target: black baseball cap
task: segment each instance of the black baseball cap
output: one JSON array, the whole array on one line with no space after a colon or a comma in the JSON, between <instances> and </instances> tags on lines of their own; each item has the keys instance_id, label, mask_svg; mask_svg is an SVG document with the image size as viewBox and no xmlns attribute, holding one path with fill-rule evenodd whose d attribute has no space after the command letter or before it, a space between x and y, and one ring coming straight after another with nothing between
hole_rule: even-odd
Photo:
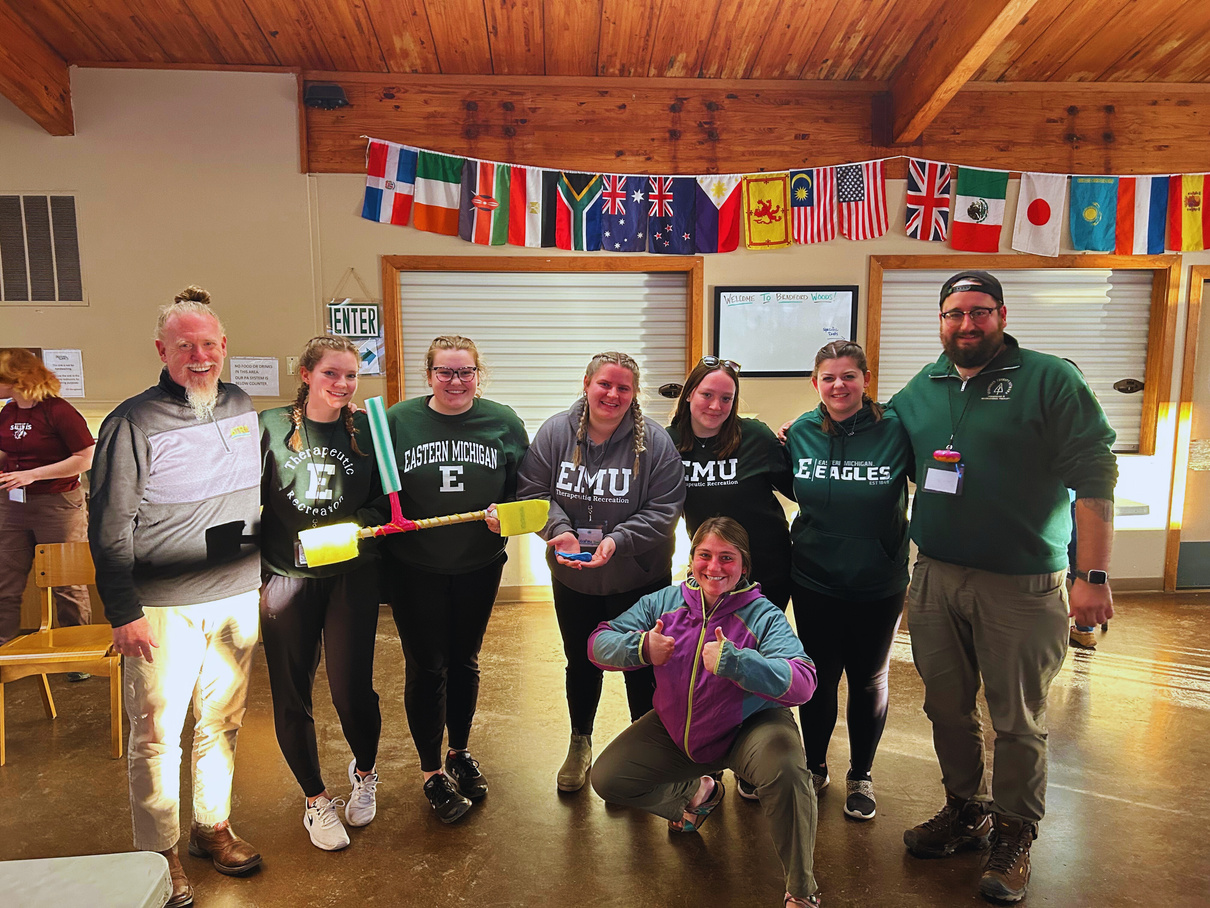
<instances>
[{"instance_id":1,"label":"black baseball cap","mask_svg":"<svg viewBox=\"0 0 1210 908\"><path fill-rule=\"evenodd\" d=\"M973 291L985 293L1003 305L1003 293L1001 285L997 278L985 271L979 270L969 270L957 273L945 281L941 288L939 302L939 309L947 297L956 292Z\"/></svg>"}]
</instances>

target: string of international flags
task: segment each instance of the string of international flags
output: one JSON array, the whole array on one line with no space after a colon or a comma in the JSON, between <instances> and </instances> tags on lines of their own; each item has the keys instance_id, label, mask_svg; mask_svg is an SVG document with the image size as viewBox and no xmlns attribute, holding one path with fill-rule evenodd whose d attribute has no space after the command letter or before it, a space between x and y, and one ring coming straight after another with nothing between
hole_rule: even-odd
<instances>
[{"instance_id":1,"label":"string of international flags","mask_svg":"<svg viewBox=\"0 0 1210 908\"><path fill-rule=\"evenodd\" d=\"M864 240L884 236L889 228L884 159L780 172L686 176L579 173L466 158L371 138L367 148L367 176L362 217L378 222L405 225L483 245L512 245L570 250L672 254L725 253L739 248L742 222L744 246L749 249L774 249L835 239ZM1138 176L1091 176L1022 172L1011 247L1018 251L1057 257L1063 228L1061 215L1070 189L1069 235L1074 250L1130 255L1210 248L1210 206L1205 199L1209 174ZM966 251L997 252L1003 227L1009 172L908 158L905 235Z\"/></svg>"}]
</instances>

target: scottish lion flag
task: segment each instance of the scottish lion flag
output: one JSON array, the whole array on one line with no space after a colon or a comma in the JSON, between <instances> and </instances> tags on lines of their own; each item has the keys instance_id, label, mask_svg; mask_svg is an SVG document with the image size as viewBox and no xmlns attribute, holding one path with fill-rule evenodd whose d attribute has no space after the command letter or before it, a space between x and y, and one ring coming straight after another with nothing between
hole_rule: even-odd
<instances>
[{"instance_id":1,"label":"scottish lion flag","mask_svg":"<svg viewBox=\"0 0 1210 908\"><path fill-rule=\"evenodd\" d=\"M1071 180L1070 199L1070 222L1073 248L1078 251L1113 252L1115 245L1118 178L1110 176L1073 176Z\"/></svg>"}]
</instances>

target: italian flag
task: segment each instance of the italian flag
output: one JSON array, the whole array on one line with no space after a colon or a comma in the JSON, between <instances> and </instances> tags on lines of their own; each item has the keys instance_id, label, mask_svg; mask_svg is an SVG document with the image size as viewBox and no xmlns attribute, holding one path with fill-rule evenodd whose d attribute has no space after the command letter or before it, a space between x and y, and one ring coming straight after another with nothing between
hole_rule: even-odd
<instances>
[{"instance_id":1,"label":"italian flag","mask_svg":"<svg viewBox=\"0 0 1210 908\"><path fill-rule=\"evenodd\" d=\"M416 173L413 212L413 224L417 229L456 237L459 232L459 218L464 158L423 151L419 153Z\"/></svg>"},{"instance_id":2,"label":"italian flag","mask_svg":"<svg viewBox=\"0 0 1210 908\"><path fill-rule=\"evenodd\" d=\"M1005 171L984 170L959 167L950 238L952 249L997 253L1004 217L1005 198L1009 174Z\"/></svg>"},{"instance_id":3,"label":"italian flag","mask_svg":"<svg viewBox=\"0 0 1210 908\"><path fill-rule=\"evenodd\" d=\"M1194 251L1210 248L1210 205L1206 197L1210 181L1207 174L1172 176L1169 181L1170 197L1168 207L1169 225L1168 248L1178 251Z\"/></svg>"}]
</instances>

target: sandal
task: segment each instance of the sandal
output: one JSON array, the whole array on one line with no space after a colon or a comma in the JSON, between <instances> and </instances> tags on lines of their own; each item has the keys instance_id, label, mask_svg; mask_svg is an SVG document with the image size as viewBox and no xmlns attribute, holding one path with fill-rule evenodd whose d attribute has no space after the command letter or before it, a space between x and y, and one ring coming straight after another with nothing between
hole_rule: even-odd
<instances>
[{"instance_id":1,"label":"sandal","mask_svg":"<svg viewBox=\"0 0 1210 908\"><path fill-rule=\"evenodd\" d=\"M821 902L818 892L814 896L796 897L787 892L785 896L785 904L786 908L820 908Z\"/></svg>"},{"instance_id":2,"label":"sandal","mask_svg":"<svg viewBox=\"0 0 1210 908\"><path fill-rule=\"evenodd\" d=\"M720 781L714 781L714 790L710 798L697 807L687 807L684 812L696 815L697 819L693 821L687 821L683 819L678 821L669 821L669 827L670 831L687 833L698 832L711 813L721 802L725 793L725 786Z\"/></svg>"}]
</instances>

